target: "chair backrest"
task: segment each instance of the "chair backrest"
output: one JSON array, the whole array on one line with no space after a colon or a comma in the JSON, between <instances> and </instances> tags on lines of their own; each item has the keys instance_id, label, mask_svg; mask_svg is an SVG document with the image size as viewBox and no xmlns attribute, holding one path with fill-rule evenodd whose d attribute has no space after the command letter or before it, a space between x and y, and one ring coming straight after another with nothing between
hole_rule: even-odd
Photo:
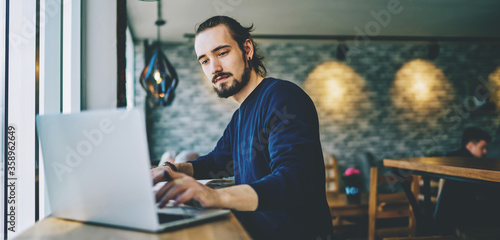
<instances>
[{"instance_id":1,"label":"chair backrest","mask_svg":"<svg viewBox=\"0 0 500 240\"><path fill-rule=\"evenodd\" d=\"M325 152L323 152L325 165L325 178L326 192L331 192L338 193L340 189L340 178L339 174L338 167L337 159L330 154Z\"/></svg>"},{"instance_id":2,"label":"chair backrest","mask_svg":"<svg viewBox=\"0 0 500 240\"><path fill-rule=\"evenodd\" d=\"M408 236L414 236L416 229L415 218L410 204L405 193L379 193L377 187L381 184L398 184L399 179L392 175L386 175L378 176L378 167L372 167L370 170L370 181L369 204L369 227L368 231L369 235L369 240L374 240L378 237L383 235ZM376 219L382 219L395 218L408 218L408 225L404 226L376 229ZM418 183L415 176L410 176L405 179L405 181L411 181L412 191L417 197L419 192Z\"/></svg>"},{"instance_id":3,"label":"chair backrest","mask_svg":"<svg viewBox=\"0 0 500 240\"><path fill-rule=\"evenodd\" d=\"M374 157L371 153L367 152L362 152L360 153L355 155L354 159L355 161L356 168L360 170L361 172L362 184L360 190L364 192L368 192L369 190L370 178L370 167L375 166L375 162Z\"/></svg>"}]
</instances>

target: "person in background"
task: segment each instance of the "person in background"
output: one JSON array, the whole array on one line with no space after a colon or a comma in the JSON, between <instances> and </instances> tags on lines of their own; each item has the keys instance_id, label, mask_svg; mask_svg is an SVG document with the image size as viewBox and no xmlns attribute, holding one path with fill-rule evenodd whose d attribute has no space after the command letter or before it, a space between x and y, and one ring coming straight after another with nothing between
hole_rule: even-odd
<instances>
[{"instance_id":1,"label":"person in background","mask_svg":"<svg viewBox=\"0 0 500 240\"><path fill-rule=\"evenodd\" d=\"M240 104L212 152L193 161L160 167L153 169L156 180L165 176L173 179L156 192L156 198L161 208L172 200L177 205L194 199L204 207L231 208L234 214L251 236L255 239L333 239L332 221L325 193L325 171L319 135L318 115L311 99L301 88L291 82L273 78L265 78L266 70L250 33L254 27L243 27L234 19L224 16L214 16L198 26L195 38L195 53L205 75L212 84L215 91L221 99L230 97ZM198 183L195 179L216 178L226 177L234 175L235 185L226 188L212 189Z\"/></svg>"},{"instance_id":2,"label":"person in background","mask_svg":"<svg viewBox=\"0 0 500 240\"><path fill-rule=\"evenodd\" d=\"M455 151L450 152L446 154L446 156L455 157L469 157L480 158L485 157L487 151L488 143L491 142L491 136L486 132L476 127L470 127L466 128L463 134L461 144L461 148Z\"/></svg>"},{"instance_id":3,"label":"person in background","mask_svg":"<svg viewBox=\"0 0 500 240\"><path fill-rule=\"evenodd\" d=\"M498 202L500 199L500 190L498 186L485 184L454 180L445 180L442 189L438 199L434 216L435 223L438 230L443 233L454 233L456 228L466 227L498 225L500 222L497 217L500 213L500 208ZM464 130L460 149L447 153L446 156L451 157L468 157L472 161L488 161L479 159L484 158L487 152L488 143L491 142L491 136L486 132L476 127L470 127Z\"/></svg>"}]
</instances>

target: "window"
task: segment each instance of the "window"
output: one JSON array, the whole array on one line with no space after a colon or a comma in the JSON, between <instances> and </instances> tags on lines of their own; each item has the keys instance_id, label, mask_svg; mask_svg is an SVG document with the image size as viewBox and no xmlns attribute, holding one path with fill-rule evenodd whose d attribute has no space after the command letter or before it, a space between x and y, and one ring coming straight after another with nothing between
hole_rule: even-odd
<instances>
[{"instance_id":1,"label":"window","mask_svg":"<svg viewBox=\"0 0 500 240\"><path fill-rule=\"evenodd\" d=\"M1 215L3 224L1 228L4 238L13 238L33 225L39 219L51 213L46 204L43 170L41 154L39 150L35 126L35 115L39 114L80 111L81 61L81 45L80 37L81 27L81 0L37 0L35 5L32 0L0 1L0 41L1 73L0 100L2 131L2 182ZM10 151L14 151L15 158L6 158ZM6 168L13 161L15 168ZM4 205L8 205L8 213L4 212ZM8 135L16 137L7 139ZM9 174L12 169L14 174ZM9 149L5 148L9 143Z\"/></svg>"}]
</instances>

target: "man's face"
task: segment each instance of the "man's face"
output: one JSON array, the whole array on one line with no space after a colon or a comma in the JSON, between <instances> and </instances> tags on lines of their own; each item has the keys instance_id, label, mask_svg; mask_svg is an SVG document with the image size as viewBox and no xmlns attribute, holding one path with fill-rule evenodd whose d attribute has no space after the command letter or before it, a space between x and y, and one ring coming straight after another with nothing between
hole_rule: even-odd
<instances>
[{"instance_id":1,"label":"man's face","mask_svg":"<svg viewBox=\"0 0 500 240\"><path fill-rule=\"evenodd\" d=\"M469 151L474 157L481 158L485 156L487 152L487 142L484 140L480 140L480 141L476 143L472 142L469 142L466 147Z\"/></svg>"},{"instance_id":2,"label":"man's face","mask_svg":"<svg viewBox=\"0 0 500 240\"><path fill-rule=\"evenodd\" d=\"M227 98L237 93L248 83L250 76L250 68L248 65L246 54L243 53L225 25L222 24L206 30L198 34L195 41L195 49L199 63L202 65L203 72L212 83L215 91L222 98Z\"/></svg>"}]
</instances>

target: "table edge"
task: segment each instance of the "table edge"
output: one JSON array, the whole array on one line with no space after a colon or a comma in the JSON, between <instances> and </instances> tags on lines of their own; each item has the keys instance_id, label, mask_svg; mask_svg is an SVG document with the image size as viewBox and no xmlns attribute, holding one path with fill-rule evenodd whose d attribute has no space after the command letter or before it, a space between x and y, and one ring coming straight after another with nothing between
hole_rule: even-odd
<instances>
[{"instance_id":1,"label":"table edge","mask_svg":"<svg viewBox=\"0 0 500 240\"><path fill-rule=\"evenodd\" d=\"M408 159L383 159L383 166L411 170L438 174L465 178L481 180L493 182L500 182L500 175L498 171L481 169L476 169L454 166L442 166L409 161ZM446 168L458 170L463 170L470 171L475 174L469 174L463 173L451 174L443 168ZM425 166L432 167L433 172L428 170L430 169Z\"/></svg>"}]
</instances>

